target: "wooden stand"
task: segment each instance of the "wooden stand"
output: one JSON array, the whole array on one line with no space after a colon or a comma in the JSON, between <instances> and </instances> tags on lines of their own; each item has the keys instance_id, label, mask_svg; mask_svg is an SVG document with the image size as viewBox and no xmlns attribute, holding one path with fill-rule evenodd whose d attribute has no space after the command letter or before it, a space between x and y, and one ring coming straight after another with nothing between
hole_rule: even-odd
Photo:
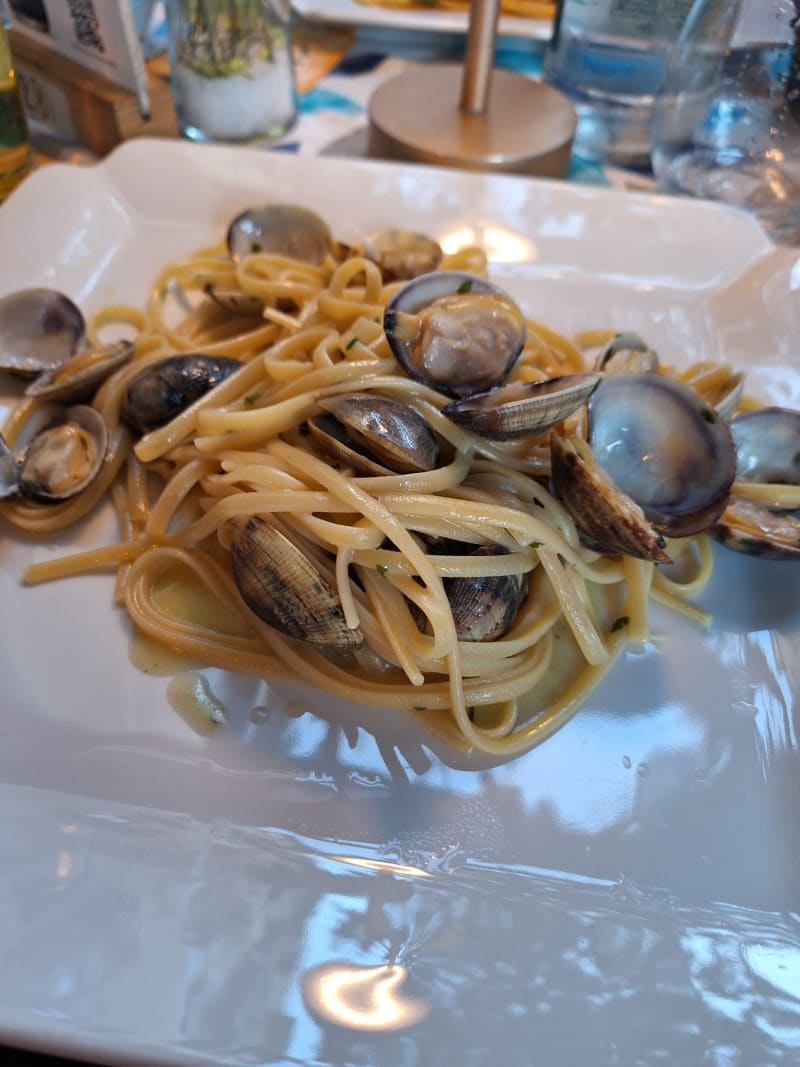
<instances>
[{"instance_id":1,"label":"wooden stand","mask_svg":"<svg viewBox=\"0 0 800 1067\"><path fill-rule=\"evenodd\" d=\"M149 117L142 116L136 96L21 33L9 29L8 38L27 114L55 136L82 144L101 157L122 141L137 135L179 137L179 128L171 89L165 80L150 74L148 80L151 113Z\"/></svg>"}]
</instances>

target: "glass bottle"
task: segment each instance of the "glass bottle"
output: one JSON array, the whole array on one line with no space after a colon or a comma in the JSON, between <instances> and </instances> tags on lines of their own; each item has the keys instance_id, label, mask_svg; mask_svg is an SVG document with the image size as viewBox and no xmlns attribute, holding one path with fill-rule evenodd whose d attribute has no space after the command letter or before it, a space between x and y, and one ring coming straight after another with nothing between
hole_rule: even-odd
<instances>
[{"instance_id":1,"label":"glass bottle","mask_svg":"<svg viewBox=\"0 0 800 1067\"><path fill-rule=\"evenodd\" d=\"M674 51L655 112L653 131L653 167L661 189L721 200L753 212L777 242L800 245L800 0L698 0Z\"/></svg>"},{"instance_id":2,"label":"glass bottle","mask_svg":"<svg viewBox=\"0 0 800 1067\"><path fill-rule=\"evenodd\" d=\"M668 56L692 5L692 0L559 0L552 37L545 53L543 78L572 99L578 114L578 127L573 151L575 155L602 163L647 167L650 161L650 127L655 96L664 74Z\"/></svg>"},{"instance_id":3,"label":"glass bottle","mask_svg":"<svg viewBox=\"0 0 800 1067\"><path fill-rule=\"evenodd\" d=\"M290 37L290 12L288 0L169 0L167 9L169 30L171 81L182 134L192 140L244 143L255 143L282 135L296 119L297 107Z\"/></svg>"},{"instance_id":4,"label":"glass bottle","mask_svg":"<svg viewBox=\"0 0 800 1067\"><path fill-rule=\"evenodd\" d=\"M0 21L0 203L4 200L31 170L33 165L33 156L19 90L5 32Z\"/></svg>"}]
</instances>

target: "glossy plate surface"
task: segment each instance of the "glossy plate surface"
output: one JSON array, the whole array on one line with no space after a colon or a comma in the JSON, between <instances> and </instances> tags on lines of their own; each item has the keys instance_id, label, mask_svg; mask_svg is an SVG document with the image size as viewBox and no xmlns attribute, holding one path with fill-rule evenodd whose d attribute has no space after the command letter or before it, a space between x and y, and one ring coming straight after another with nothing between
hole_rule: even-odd
<instances>
[{"instance_id":1,"label":"glossy plate surface","mask_svg":"<svg viewBox=\"0 0 800 1067\"><path fill-rule=\"evenodd\" d=\"M111 516L101 512L71 535L33 544L0 530L0 657L3 742L0 751L0 1039L115 1062L354 1065L460 1064L729 1065L788 1063L800 1054L799 819L800 570L791 564L759 562L719 550L712 584L700 600L716 617L708 633L654 609L651 642L626 654L570 725L529 755L498 767L456 760L403 720L351 709L316 693L208 671L171 678L169 661L133 666L127 621L112 605L112 578L101 575L31 588L19 584L27 563L114 537ZM141 303L162 264L220 236L230 217L266 197L298 201L322 213L343 241L395 224L424 230L446 243L483 242L493 256L492 275L532 313L566 332L596 326L638 330L670 361L724 357L747 370L751 394L800 407L800 264L796 253L774 249L747 217L712 206L531 180L135 140L92 169L53 165L31 176L0 210L0 289L55 285L90 311L110 301ZM195 730L175 709L200 676L225 708L227 724L210 735Z\"/></svg>"},{"instance_id":2,"label":"glossy plate surface","mask_svg":"<svg viewBox=\"0 0 800 1067\"><path fill-rule=\"evenodd\" d=\"M467 33L468 17L460 12L422 8L405 10L375 7L359 3L355 0L292 0L292 6L300 15L311 20L362 26L378 29L455 33ZM498 35L503 36L548 40L552 31L552 21L548 19L536 19L524 17L501 16L498 22Z\"/></svg>"}]
</instances>

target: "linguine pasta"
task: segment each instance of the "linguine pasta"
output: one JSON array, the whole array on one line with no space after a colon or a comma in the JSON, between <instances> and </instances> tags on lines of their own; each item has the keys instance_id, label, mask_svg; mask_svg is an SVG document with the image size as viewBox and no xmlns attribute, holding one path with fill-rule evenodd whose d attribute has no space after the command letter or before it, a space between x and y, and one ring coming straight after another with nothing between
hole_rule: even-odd
<instances>
[{"instance_id":1,"label":"linguine pasta","mask_svg":"<svg viewBox=\"0 0 800 1067\"><path fill-rule=\"evenodd\" d=\"M104 383L93 402L110 427L111 440L102 473L89 490L61 505L4 502L3 514L21 530L42 534L71 525L103 499L111 499L118 523L118 543L33 565L25 576L32 583L104 569L116 570L116 597L137 629L165 645L215 667L303 682L369 709L371 728L379 717L400 710L457 748L508 757L532 748L568 720L628 641L647 638L649 600L656 599L702 622L705 618L685 600L709 577L712 557L704 537L669 545L679 562L672 579L648 562L599 554L583 545L569 515L548 489L549 451L543 439L495 442L478 438L440 413L448 398L405 375L391 354L382 326L383 308L399 283L385 284L376 264L357 255L316 266L257 252L235 265L220 245L169 266L156 279L146 310L109 306L93 320L92 335L120 322L136 333L136 358ZM363 648L336 653L294 639L268 624L246 606L232 572L230 550L240 524L255 516L272 525L311 559L335 589L347 626L364 634ZM444 444L444 456L434 471L363 476L325 455L306 428L321 400L347 392L389 397L422 413ZM199 351L236 357L241 368L167 424L138 439L120 417L125 391L144 366L172 353ZM508 633L493 641L460 640L447 594L453 580L525 575L528 593ZM573 341L541 322L527 320L527 341L511 380L532 381L584 369L583 344L611 336L599 333ZM265 308L262 315L233 315L202 295L209 284L260 296ZM441 267L486 273L483 253L471 248L445 259ZM13 445L34 403L24 402L12 415L3 432ZM191 298L192 310L174 315L174 293ZM499 545L503 554L475 555L469 547ZM581 433L584 415L577 413L563 430ZM440 555L427 550L439 538L446 547Z\"/></svg>"}]
</instances>

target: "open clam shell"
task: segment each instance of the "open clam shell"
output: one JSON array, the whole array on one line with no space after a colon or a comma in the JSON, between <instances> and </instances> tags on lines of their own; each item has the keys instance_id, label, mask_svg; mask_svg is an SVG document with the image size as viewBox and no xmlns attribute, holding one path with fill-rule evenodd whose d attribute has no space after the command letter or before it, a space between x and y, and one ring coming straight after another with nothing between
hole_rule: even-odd
<instances>
[{"instance_id":1,"label":"open clam shell","mask_svg":"<svg viewBox=\"0 0 800 1067\"><path fill-rule=\"evenodd\" d=\"M598 356L596 363L597 369L608 374L629 373L652 373L659 369L659 357L639 334L632 331L627 331L615 335L605 346Z\"/></svg>"},{"instance_id":2,"label":"open clam shell","mask_svg":"<svg viewBox=\"0 0 800 1067\"><path fill-rule=\"evenodd\" d=\"M732 496L720 519L712 529L715 539L726 547L745 554L765 559L800 559L800 517L796 513L777 510L755 501L742 497Z\"/></svg>"},{"instance_id":3,"label":"open clam shell","mask_svg":"<svg viewBox=\"0 0 800 1067\"><path fill-rule=\"evenodd\" d=\"M685 536L708 528L723 511L735 475L736 457L731 433L725 421L690 388L678 380L651 373L608 376L588 401L589 441L594 459L616 485L642 508L648 519L671 536Z\"/></svg>"},{"instance_id":4,"label":"open clam shell","mask_svg":"<svg viewBox=\"0 0 800 1067\"><path fill-rule=\"evenodd\" d=\"M74 404L91 397L103 381L132 358L135 348L134 343L126 339L116 342L81 351L55 369L47 371L37 377L24 391L27 396L63 404Z\"/></svg>"},{"instance_id":5,"label":"open clam shell","mask_svg":"<svg viewBox=\"0 0 800 1067\"><path fill-rule=\"evenodd\" d=\"M367 474L430 472L437 466L439 455L439 442L427 420L414 409L386 397L353 393L321 398L318 404L334 418L335 425L328 419L311 419L308 426L327 449Z\"/></svg>"},{"instance_id":6,"label":"open clam shell","mask_svg":"<svg viewBox=\"0 0 800 1067\"><path fill-rule=\"evenodd\" d=\"M16 457L3 436L0 433L0 500L16 495L19 490L19 475Z\"/></svg>"},{"instance_id":7,"label":"open clam shell","mask_svg":"<svg viewBox=\"0 0 800 1067\"><path fill-rule=\"evenodd\" d=\"M598 466L588 446L581 440L552 434L550 439L551 455L551 474L554 492L564 505L588 543L603 552L626 555L655 562L668 563L670 559L665 550L665 540L652 526L639 506L615 484L611 478Z\"/></svg>"},{"instance_id":8,"label":"open clam shell","mask_svg":"<svg viewBox=\"0 0 800 1067\"><path fill-rule=\"evenodd\" d=\"M521 353L526 337L526 326L522 312L507 293L482 278L460 271L435 271L416 278L395 293L384 311L384 330L393 353L408 375L447 395L461 397L490 390L503 381Z\"/></svg>"},{"instance_id":9,"label":"open clam shell","mask_svg":"<svg viewBox=\"0 0 800 1067\"><path fill-rule=\"evenodd\" d=\"M364 244L364 254L379 266L385 281L408 280L436 270L443 259L443 251L438 242L425 235L403 229L389 229L376 234L367 239Z\"/></svg>"},{"instance_id":10,"label":"open clam shell","mask_svg":"<svg viewBox=\"0 0 800 1067\"><path fill-rule=\"evenodd\" d=\"M587 401L601 382L603 375L597 371L557 377L540 382L516 383L452 402L443 408L443 413L453 421L480 436L496 440L507 440L544 433L565 419Z\"/></svg>"},{"instance_id":11,"label":"open clam shell","mask_svg":"<svg viewBox=\"0 0 800 1067\"><path fill-rule=\"evenodd\" d=\"M247 317L261 316L265 306L262 298L256 294L245 292L241 290L224 288L207 282L203 290L208 297L221 308L233 315Z\"/></svg>"},{"instance_id":12,"label":"open clam shell","mask_svg":"<svg viewBox=\"0 0 800 1067\"><path fill-rule=\"evenodd\" d=\"M54 369L70 358L79 348L85 335L85 322L81 311L67 296L55 290L44 288L32 288L16 291L0 298L0 370L22 377L32 378L46 371Z\"/></svg>"},{"instance_id":13,"label":"open clam shell","mask_svg":"<svg viewBox=\"0 0 800 1067\"><path fill-rule=\"evenodd\" d=\"M770 406L738 414L729 423L736 449L737 461L737 476L748 481L767 483L771 482L800 485L800 412L782 407Z\"/></svg>"},{"instance_id":14,"label":"open clam shell","mask_svg":"<svg viewBox=\"0 0 800 1067\"><path fill-rule=\"evenodd\" d=\"M730 421L730 428L737 454L737 478L743 482L786 485L800 485L800 412L777 406L770 406L739 414ZM800 559L800 516L796 511L753 500L738 494L734 485L734 493L712 532L719 543L737 551L767 559Z\"/></svg>"},{"instance_id":15,"label":"open clam shell","mask_svg":"<svg viewBox=\"0 0 800 1067\"><path fill-rule=\"evenodd\" d=\"M97 410L85 405L77 405L64 409L56 410L48 422L30 440L18 457L19 490L24 496L41 503L58 503L79 494L93 482L102 467L108 447L109 435L105 421Z\"/></svg>"}]
</instances>

